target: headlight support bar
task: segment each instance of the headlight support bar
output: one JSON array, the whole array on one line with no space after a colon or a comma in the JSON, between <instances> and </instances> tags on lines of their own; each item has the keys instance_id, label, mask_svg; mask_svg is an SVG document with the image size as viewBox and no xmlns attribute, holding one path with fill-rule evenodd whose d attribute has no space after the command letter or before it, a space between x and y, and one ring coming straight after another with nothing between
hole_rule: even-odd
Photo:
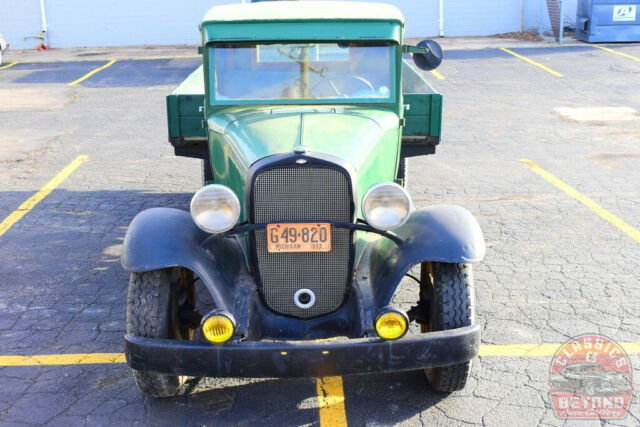
<instances>
[{"instance_id":1,"label":"headlight support bar","mask_svg":"<svg viewBox=\"0 0 640 427\"><path fill-rule=\"evenodd\" d=\"M326 223L334 227L376 233L393 241L396 245L401 246L404 244L404 240L395 233L388 231L376 229L367 223L360 220L356 223L320 220L313 221L309 220L302 221L290 221L262 223L251 224L244 222L238 224L226 232L214 234L205 240L204 244L211 239L217 239L239 234L258 231L256 230L266 229L267 225L271 224L310 223Z\"/></svg>"}]
</instances>

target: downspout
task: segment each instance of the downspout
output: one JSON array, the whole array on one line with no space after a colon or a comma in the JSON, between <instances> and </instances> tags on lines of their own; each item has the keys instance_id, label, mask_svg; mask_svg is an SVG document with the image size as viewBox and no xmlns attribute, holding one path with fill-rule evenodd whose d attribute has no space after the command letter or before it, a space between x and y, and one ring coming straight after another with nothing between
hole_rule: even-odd
<instances>
[{"instance_id":1,"label":"downspout","mask_svg":"<svg viewBox=\"0 0 640 427\"><path fill-rule=\"evenodd\" d=\"M444 37L444 0L439 0L439 35L440 37Z\"/></svg>"},{"instance_id":2,"label":"downspout","mask_svg":"<svg viewBox=\"0 0 640 427\"><path fill-rule=\"evenodd\" d=\"M44 0L40 0L41 19L42 25L42 29L41 34L42 44L44 49L48 49L49 47L48 25L47 24L45 4Z\"/></svg>"},{"instance_id":3,"label":"downspout","mask_svg":"<svg viewBox=\"0 0 640 427\"><path fill-rule=\"evenodd\" d=\"M560 11L559 22L559 33L558 40L559 44L563 44L563 33L564 25L563 4L563 0L559 0L559 7Z\"/></svg>"},{"instance_id":4,"label":"downspout","mask_svg":"<svg viewBox=\"0 0 640 427\"><path fill-rule=\"evenodd\" d=\"M524 31L524 27L523 16L524 12L523 5L524 0L520 0L520 30L521 32Z\"/></svg>"}]
</instances>

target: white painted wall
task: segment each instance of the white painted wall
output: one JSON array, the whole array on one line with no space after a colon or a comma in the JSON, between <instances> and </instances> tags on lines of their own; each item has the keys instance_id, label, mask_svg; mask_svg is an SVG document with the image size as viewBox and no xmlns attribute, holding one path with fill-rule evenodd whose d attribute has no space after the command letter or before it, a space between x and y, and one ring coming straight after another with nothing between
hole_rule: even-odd
<instances>
[{"instance_id":1,"label":"white painted wall","mask_svg":"<svg viewBox=\"0 0 640 427\"><path fill-rule=\"evenodd\" d=\"M229 3L234 0L191 0L187 2L172 0L45 0L49 27L50 46L55 47L78 47L139 45L196 44L200 41L197 27L206 10L215 5ZM522 28L549 31L550 27L546 9L546 0L444 0L444 36L463 36L486 35L520 30ZM41 29L39 0L0 0L0 31L14 49L35 47L39 40L30 37L36 37ZM382 0L397 5L403 12L406 19L406 35L410 37L438 36L438 0ZM565 0L565 23L574 23L577 0Z\"/></svg>"},{"instance_id":2,"label":"white painted wall","mask_svg":"<svg viewBox=\"0 0 640 427\"><path fill-rule=\"evenodd\" d=\"M10 48L15 48L32 47L36 46L37 41L32 39L24 40L25 37L36 37L41 29L41 18L40 14L39 1L35 0L0 0L0 33L2 33Z\"/></svg>"},{"instance_id":3,"label":"white painted wall","mask_svg":"<svg viewBox=\"0 0 640 427\"><path fill-rule=\"evenodd\" d=\"M495 0L491 1L457 0L444 0L444 36L481 36L516 31L520 31L520 0Z\"/></svg>"},{"instance_id":4,"label":"white painted wall","mask_svg":"<svg viewBox=\"0 0 640 427\"><path fill-rule=\"evenodd\" d=\"M45 0L49 30L50 46L55 47L110 46L139 45L197 44L199 40L198 25L207 10L214 5L229 3L229 0L191 0L187 2L160 0ZM38 41L31 39L25 40L25 37L37 36L40 30L40 17L39 0L0 0L0 31L13 48L30 48L36 45Z\"/></svg>"}]
</instances>

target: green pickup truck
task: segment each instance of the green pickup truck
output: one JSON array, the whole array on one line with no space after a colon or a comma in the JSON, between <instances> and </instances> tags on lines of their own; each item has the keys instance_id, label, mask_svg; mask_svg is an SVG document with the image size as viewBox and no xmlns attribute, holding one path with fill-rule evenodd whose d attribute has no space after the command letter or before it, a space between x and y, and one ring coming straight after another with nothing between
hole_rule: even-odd
<instances>
[{"instance_id":1,"label":"green pickup truck","mask_svg":"<svg viewBox=\"0 0 640 427\"><path fill-rule=\"evenodd\" d=\"M212 7L201 24L203 64L167 98L169 139L177 155L201 159L204 183L184 210L164 208L144 210L133 219L125 238L121 264L131 275L127 305L126 357L140 391L159 398L177 394L185 377L253 377L322 376L413 370L423 371L434 389L448 393L464 387L480 344L480 327L476 324L472 264L484 258L485 244L476 218L460 206L442 205L416 208L405 186L407 157L433 154L441 133L442 99L409 61L424 71L436 68L443 58L439 45L427 39L415 46L403 45L404 18L396 7L378 3L316 1L312 2L265 2ZM397 287L407 275L415 281L417 299L410 308L391 305ZM409 272L419 268L419 278Z\"/></svg>"}]
</instances>

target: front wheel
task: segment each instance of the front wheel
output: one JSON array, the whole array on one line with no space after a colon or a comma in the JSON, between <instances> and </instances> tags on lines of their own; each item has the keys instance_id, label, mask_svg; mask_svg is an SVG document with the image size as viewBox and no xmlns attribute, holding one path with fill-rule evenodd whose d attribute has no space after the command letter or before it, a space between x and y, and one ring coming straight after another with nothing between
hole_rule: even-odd
<instances>
[{"instance_id":1,"label":"front wheel","mask_svg":"<svg viewBox=\"0 0 640 427\"><path fill-rule=\"evenodd\" d=\"M471 325L475 320L475 300L472 267L468 264L461 264L431 262L422 264L421 273L421 290L424 300L429 300L429 322L420 326L423 332L448 330ZM469 376L471 365L471 361L454 365L425 369L425 374L432 386L436 391L448 393L463 389Z\"/></svg>"},{"instance_id":2,"label":"front wheel","mask_svg":"<svg viewBox=\"0 0 640 427\"><path fill-rule=\"evenodd\" d=\"M213 171L209 159L204 159L200 162L202 162L202 178L203 186L209 185L214 183Z\"/></svg>"},{"instance_id":3,"label":"front wheel","mask_svg":"<svg viewBox=\"0 0 640 427\"><path fill-rule=\"evenodd\" d=\"M184 311L193 311L195 307L195 297L193 275L190 271L182 268L171 268L140 273L131 273L127 303L127 333L143 337L192 340L193 336L194 326L180 321L181 317L185 318ZM180 376L168 375L132 370L136 384L142 393L155 397L170 397L176 395L185 378Z\"/></svg>"}]
</instances>

